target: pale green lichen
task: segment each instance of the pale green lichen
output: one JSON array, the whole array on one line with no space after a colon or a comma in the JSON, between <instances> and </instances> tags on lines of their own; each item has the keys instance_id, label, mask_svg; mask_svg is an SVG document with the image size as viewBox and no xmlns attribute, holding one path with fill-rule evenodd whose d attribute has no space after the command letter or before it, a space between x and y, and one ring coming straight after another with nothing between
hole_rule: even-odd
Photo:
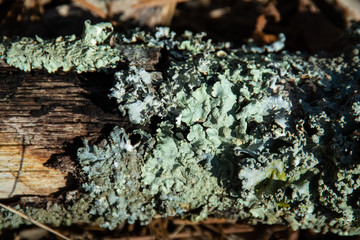
<instances>
[{"instance_id":1,"label":"pale green lichen","mask_svg":"<svg viewBox=\"0 0 360 240\"><path fill-rule=\"evenodd\" d=\"M44 203L45 207L39 207L42 203L38 203L38 207L35 208L32 206L20 206L19 204L11 207L21 212L25 212L27 216L37 220L37 221L50 224L54 226L60 226L65 225L69 226L75 223L82 223L86 222L95 224L99 224L102 220L101 218L93 218L92 215L89 215L90 207L92 203L93 199L86 195L79 195L82 197L72 198L70 193L65 197L70 199L62 203L53 202L48 204ZM2 208L0 210L0 228L17 228L23 224L29 225L34 224L30 221L26 220L20 216ZM40 198L37 199L41 202Z\"/></svg>"},{"instance_id":2,"label":"pale green lichen","mask_svg":"<svg viewBox=\"0 0 360 240\"><path fill-rule=\"evenodd\" d=\"M140 220L143 223L148 223L156 213L154 207L156 203L154 198L147 194L142 193L143 184L141 182L141 167L146 150L151 149L153 142L150 136L140 131L136 131L132 133L141 136L141 146L133 146L124 130L117 128L111 133L108 142L102 142L103 148L99 148L95 146L88 146L85 141L85 147L80 149L78 153L80 163L83 167L84 177L88 180L83 185L84 190L88 192L90 196L93 200L92 205L92 209L89 213L95 215L103 216L105 220L102 224L103 227L115 228L116 224L126 220L132 223L136 220Z\"/></svg>"},{"instance_id":3,"label":"pale green lichen","mask_svg":"<svg viewBox=\"0 0 360 240\"><path fill-rule=\"evenodd\" d=\"M0 44L0 59L4 58L5 52L6 51L5 42L3 39Z\"/></svg>"},{"instance_id":4,"label":"pale green lichen","mask_svg":"<svg viewBox=\"0 0 360 240\"><path fill-rule=\"evenodd\" d=\"M204 34L193 35L187 31L180 39L166 28L161 28L154 34L138 31L127 34L116 34L116 48L124 48L125 44L138 45L142 48L155 47L167 51L167 65L148 71L137 63L115 73L115 83L110 96L116 99L123 114L128 114L132 124L157 124L157 128L152 134L137 130L127 133L117 126L106 141L96 146L86 144L77 152L85 181L81 187L87 194L85 208L102 226L113 228L119 223L125 221L147 223L156 215L165 216L190 216L195 220L205 219L210 215L246 220L252 223L287 224L295 228L309 228L318 231L351 235L360 234L360 202L360 166L357 159L360 154L359 113L359 52L354 51L345 55L321 57L317 55L293 54L285 52L262 55L237 49L229 49L227 44L214 44L210 41L203 41ZM352 30L353 38L360 40L360 34ZM132 143L130 139L135 136L138 140Z\"/></svg>"},{"instance_id":5,"label":"pale green lichen","mask_svg":"<svg viewBox=\"0 0 360 240\"><path fill-rule=\"evenodd\" d=\"M45 40L37 36L35 39L26 37L15 39L7 46L4 44L0 45L0 50L6 61L10 65L25 71L29 71L33 69L44 69L51 73L61 69L65 71L73 70L79 73L84 72L95 71L104 68L115 67L117 63L122 59L121 51L112 47L106 42L112 33L114 27L109 23L101 23L91 26L90 21L86 21L84 34L81 39L76 38L75 35L59 37L54 40Z\"/></svg>"},{"instance_id":6,"label":"pale green lichen","mask_svg":"<svg viewBox=\"0 0 360 240\"><path fill-rule=\"evenodd\" d=\"M214 213L239 210L232 217L274 224L286 221L294 228L310 228L320 231L330 230L338 233L357 234L358 228L351 225L358 208L354 201L343 200L350 197L351 189L356 190L357 173L344 173L350 184L340 180L324 181L320 186L318 181L328 175L323 175L327 171L332 171L332 176L343 171L344 165L351 169L356 166L354 157L358 156L359 142L355 132L358 126L353 118L357 113L357 105L350 103L339 107L337 99L347 99L354 90L346 86L357 86L358 72L353 66L358 64L338 66L339 58L310 57L308 63L304 56L285 53L276 55L270 54L263 56L252 54L245 55L239 51L226 49L223 45L216 46L210 42L201 42L202 36L193 37L187 32L183 42L176 41L174 36L161 29L159 44L155 45L166 48L175 61L171 61L165 79L159 77L148 84L131 85L134 92L130 97L122 93L120 109L137 99L152 96L157 100L143 106L144 117L137 115L135 123L145 123L151 121L151 116L156 115L165 120L158 126L154 148L145 160L142 175L146 193L154 196L165 194L160 205L175 208L172 212L184 214L185 208L201 210L196 220ZM346 189L336 198L337 192L326 189L334 185ZM135 76L144 75L144 70L132 68L130 73ZM118 76L117 81L126 86L126 77ZM164 38L172 38L172 46L167 45ZM134 93L141 91L145 86L148 90L143 95ZM336 221L329 217L332 213L339 214ZM116 96L120 90L114 88L111 96ZM135 119L133 111L127 111L131 119ZM324 203L339 199L337 203L341 205ZM149 39L149 35L141 34L142 39ZM339 119L339 111L344 114ZM154 41L147 40L154 46Z\"/></svg>"},{"instance_id":7,"label":"pale green lichen","mask_svg":"<svg viewBox=\"0 0 360 240\"><path fill-rule=\"evenodd\" d=\"M356 101L358 102L354 102L352 106L353 114L355 118L356 123L357 122L360 122L360 101Z\"/></svg>"},{"instance_id":8,"label":"pale green lichen","mask_svg":"<svg viewBox=\"0 0 360 240\"><path fill-rule=\"evenodd\" d=\"M151 117L157 114L161 114L166 117L166 111L164 114L164 106L167 102L161 99L161 97L153 91L153 85L155 85L163 79L160 72L148 72L143 69L138 70L135 66L131 66L129 70L124 70L115 74L116 80L117 80L115 85L112 89L110 96L116 98L121 112L125 115L127 109L131 122L138 124L144 124L145 122L149 122ZM126 100L126 103L123 101Z\"/></svg>"}]
</instances>

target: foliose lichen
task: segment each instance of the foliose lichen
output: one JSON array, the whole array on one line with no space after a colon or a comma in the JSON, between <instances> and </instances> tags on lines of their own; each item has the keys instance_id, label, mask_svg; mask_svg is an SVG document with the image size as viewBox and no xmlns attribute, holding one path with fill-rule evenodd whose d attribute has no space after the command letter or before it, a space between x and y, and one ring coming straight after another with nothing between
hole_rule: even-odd
<instances>
[{"instance_id":1,"label":"foliose lichen","mask_svg":"<svg viewBox=\"0 0 360 240\"><path fill-rule=\"evenodd\" d=\"M156 212L154 208L156 200L149 195L142 193L141 172L141 164L148 148L151 148L154 143L149 135L141 131L134 131L135 134L141 137L140 146L133 146L128 136L123 129L116 127L110 135L109 140L102 143L103 148L99 148L95 146L89 146L85 141L85 147L78 150L78 156L83 167L83 171L84 177L88 180L83 185L84 190L88 192L93 201L93 207L89 213L95 215L104 217L103 227L114 228L118 223L126 221L126 220L133 224L135 220L139 220L143 223L149 223Z\"/></svg>"},{"instance_id":2,"label":"foliose lichen","mask_svg":"<svg viewBox=\"0 0 360 240\"><path fill-rule=\"evenodd\" d=\"M167 28L161 28L154 34L136 30L131 33L113 35L116 39L115 48L128 44L160 48L166 51L168 64L153 70L147 70L138 65L133 65L114 74L115 84L109 97L116 99L123 114L128 114L131 122L135 124L158 124L153 134L138 130L126 133L124 129L116 127L106 142L96 146L85 143L85 147L79 149L78 156L85 180L82 188L87 194L87 211L105 227L113 228L119 223L126 220L147 223L155 216L190 216L194 220L206 219L210 215L270 224L289 224L293 229L308 228L318 231L350 235L360 234L360 201L360 167L358 160L360 145L359 55L360 33L358 25L349 32L351 37L358 40L352 51L336 55L312 55L285 52L258 54L240 49L230 49L228 44L216 44L204 39L204 34L193 35L189 31L179 38ZM137 142L130 139L136 135ZM154 115L158 122L154 123Z\"/></svg>"},{"instance_id":3,"label":"foliose lichen","mask_svg":"<svg viewBox=\"0 0 360 240\"><path fill-rule=\"evenodd\" d=\"M359 231L356 225L357 202L348 200L358 187L356 183L358 178L356 160L359 144L357 133L358 102L352 96L358 86L357 61L340 64L344 56L333 57L309 56L302 54L279 53L262 55L254 54L250 51L229 49L223 44L216 45L202 39L203 35L184 34L182 42L166 29L160 29L153 39L145 33L137 33L129 38L134 40L139 37L150 45L165 48L169 51L169 68L164 72L148 72L140 68L133 68L116 74L117 87L113 88L111 96L117 98L121 110L128 113L133 123L147 124L155 114L164 120L158 126L154 148L144 160L142 171L144 193L159 197L164 209L172 209L172 213L182 215L193 209L201 210L195 219L206 218L209 214L220 213L225 214L226 210L239 211L231 217L271 223L283 223L283 219L294 228L309 228L325 232L329 230L339 233L354 234ZM131 83L129 79L135 78L140 79ZM330 190L336 186L339 192ZM334 221L333 215L339 216ZM126 92L127 87L133 91ZM340 105L341 100L347 104ZM338 175L342 177L329 179Z\"/></svg>"},{"instance_id":4,"label":"foliose lichen","mask_svg":"<svg viewBox=\"0 0 360 240\"><path fill-rule=\"evenodd\" d=\"M55 40L45 40L37 36L35 39L26 37L18 38L12 40L8 39L3 40L0 44L0 57L5 59L8 64L25 71L30 71L33 69L44 69L51 73L61 69L65 71L73 70L79 73L99 70L104 68L115 67L118 61L122 59L121 51L109 45L109 38L113 31L113 26L109 23L100 23L95 25L91 25L89 20L85 22L85 28L83 36L80 40L74 35L56 38Z\"/></svg>"}]
</instances>

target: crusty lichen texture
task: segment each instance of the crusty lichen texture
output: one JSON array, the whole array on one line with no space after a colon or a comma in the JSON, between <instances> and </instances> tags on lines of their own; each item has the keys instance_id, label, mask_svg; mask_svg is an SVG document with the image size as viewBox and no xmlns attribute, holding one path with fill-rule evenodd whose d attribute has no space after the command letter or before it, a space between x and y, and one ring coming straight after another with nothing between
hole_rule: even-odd
<instances>
[{"instance_id":1,"label":"crusty lichen texture","mask_svg":"<svg viewBox=\"0 0 360 240\"><path fill-rule=\"evenodd\" d=\"M210 216L219 216L248 221L252 223L287 224L295 230L300 228L346 235L360 234L360 162L360 106L359 85L360 79L359 64L360 28L354 25L348 35L357 42L351 51L340 54L311 55L281 51L282 43L260 50L249 45L241 49L231 49L228 44L216 44L204 39L204 34L193 35L189 31L178 37L167 28L160 28L153 34L140 31L124 34L115 34L115 46L138 45L144 48L161 48L166 54L166 63L155 70L146 70L135 64L114 74L115 84L109 97L115 98L122 114L127 115L134 126L156 124L156 131L150 133L140 130L128 132L117 126L106 141L97 146L86 144L77 152L85 182L81 187L86 193L82 199L81 211L86 211L100 224L111 229L123 221L147 223L155 216L180 216L194 220L205 219ZM79 200L62 207L68 214L61 221L77 222L71 219ZM2 222L11 221L5 214L2 210ZM36 214L27 210L29 215Z\"/></svg>"}]
</instances>

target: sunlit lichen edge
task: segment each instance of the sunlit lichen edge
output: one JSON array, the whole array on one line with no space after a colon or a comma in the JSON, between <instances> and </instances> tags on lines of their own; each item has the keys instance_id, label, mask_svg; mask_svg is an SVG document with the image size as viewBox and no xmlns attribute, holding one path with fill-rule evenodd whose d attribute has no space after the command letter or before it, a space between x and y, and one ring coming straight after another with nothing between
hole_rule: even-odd
<instances>
[{"instance_id":1,"label":"sunlit lichen edge","mask_svg":"<svg viewBox=\"0 0 360 240\"><path fill-rule=\"evenodd\" d=\"M124 34L110 34L105 38L114 37L114 50L127 44L160 48L167 52L167 67L155 70L146 70L135 64L114 74L115 84L109 96L116 99L121 112L128 115L132 123L146 125L158 118L156 133L151 134L141 130L126 131L116 126L105 142L98 146L89 145L86 140L78 152L78 158L85 181L82 185L80 197L73 197L69 192L66 204L52 204L47 210L28 207L22 210L37 220L55 225L68 224L76 222L92 222L111 229L123 221L148 223L156 216L179 216L197 221L211 216L242 220L252 223L286 224L295 229L313 229L319 232L331 232L344 235L360 235L360 163L360 127L359 64L360 28L355 23L349 31L349 36L355 43L352 50L341 54L308 55L304 53L289 53L281 50L281 43L265 47L261 51L249 45L240 49L231 49L228 44L215 44L203 39L204 35L186 32L179 38L167 28L160 28L153 34L137 30ZM1 209L1 227L17 226L24 221ZM5 49L3 53L12 44L6 43ZM96 43L104 42L103 38Z\"/></svg>"}]
</instances>

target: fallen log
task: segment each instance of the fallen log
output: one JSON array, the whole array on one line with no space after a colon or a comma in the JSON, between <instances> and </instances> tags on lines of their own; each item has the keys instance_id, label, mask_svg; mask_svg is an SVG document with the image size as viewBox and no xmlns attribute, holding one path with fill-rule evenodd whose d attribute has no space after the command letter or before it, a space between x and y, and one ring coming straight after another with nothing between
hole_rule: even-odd
<instances>
[{"instance_id":1,"label":"fallen log","mask_svg":"<svg viewBox=\"0 0 360 240\"><path fill-rule=\"evenodd\" d=\"M85 76L78 76L72 73L51 75L43 72L25 73L11 67L2 67L0 81L0 114L1 118L0 125L0 183L0 198L10 198L15 196L28 195L46 196L59 191L67 186L68 172L75 172L75 165L69 158L76 157L76 148L71 150L71 145L82 142L81 137L98 138L106 125L116 126L121 120L119 115L107 113L95 104L89 96L94 93L95 87L98 97L106 97L108 89L105 83L91 86L94 80L85 80ZM57 164L56 169L44 166L46 162ZM61 162L59 161L62 154L64 155ZM87 83L87 87L82 86ZM101 99L96 99L100 103Z\"/></svg>"},{"instance_id":2,"label":"fallen log","mask_svg":"<svg viewBox=\"0 0 360 240\"><path fill-rule=\"evenodd\" d=\"M53 41L40 39L3 39L0 52L7 63L25 71L40 69L55 72L59 70L82 72L104 70L115 79L108 96L116 101L117 113L112 115L97 110L95 116L77 115L78 104L90 104L89 100L72 93L69 89L76 89L76 79L80 76L70 72L71 80L51 80L51 84L39 78L37 88L53 94L51 99L41 101L45 108L33 103L34 96L26 101L27 110L19 109L25 114L22 127L11 131L18 147L11 183L19 181L26 161L31 161L25 151L37 136L29 137L38 132L40 137L53 127L63 138L57 136L58 142L44 142L46 148L50 148L52 154L58 154L60 143L80 136L85 140L69 163L76 165L70 172L78 179L77 188L67 189L55 199L36 197L13 203L14 207L39 221L57 226L79 222L94 223L112 229L123 221L147 223L156 217L179 216L197 221L213 216L246 221L252 223L287 224L295 230L299 228L350 235L359 234L359 207L360 167L358 163L360 134L359 63L360 36L356 24L348 33L354 43L345 53L314 55L282 51L285 39L283 35L271 46L259 47L249 44L240 49L232 49L225 43L214 44L201 34L194 35L188 31L179 39L165 27L152 34L137 30L125 34L113 33L110 24L91 25L87 22L83 39L67 37ZM1 227L16 227L25 221L1 209ZM116 125L107 137L87 140L88 135L97 136L108 123ZM60 182L45 191L32 191L31 195L46 195L68 185ZM69 109L59 122L51 119L64 109ZM46 121L41 123L42 112L53 125L46 127ZM51 89L59 91L60 85L65 97L58 97ZM3 116L2 123L5 127L14 126L9 123L9 119ZM6 194L13 196L16 191L7 186ZM22 91L24 82L16 88L15 95ZM31 132L24 130L26 123L30 123ZM40 124L37 130L32 129L33 122ZM74 96L78 96L69 105L65 103ZM43 179L40 175L35 181L41 184ZM99 109L109 104L104 100ZM45 80L55 76L44 74ZM60 166L63 158L56 158ZM28 194L20 191L15 195ZM44 155L42 162L50 156ZM125 125L122 116L126 117Z\"/></svg>"}]
</instances>

